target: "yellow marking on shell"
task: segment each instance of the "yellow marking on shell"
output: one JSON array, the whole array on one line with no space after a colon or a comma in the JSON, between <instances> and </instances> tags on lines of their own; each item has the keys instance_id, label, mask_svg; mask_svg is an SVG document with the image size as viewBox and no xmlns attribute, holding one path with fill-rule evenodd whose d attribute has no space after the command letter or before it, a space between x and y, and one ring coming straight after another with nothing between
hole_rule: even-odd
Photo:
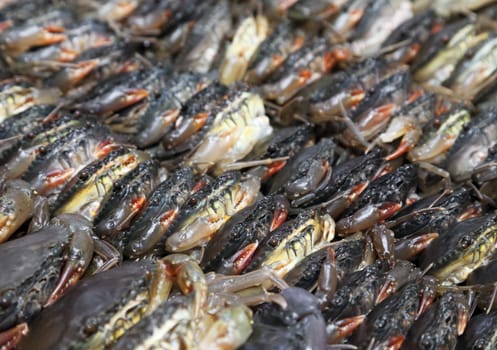
<instances>
[{"instance_id":1,"label":"yellow marking on shell","mask_svg":"<svg viewBox=\"0 0 497 350\"><path fill-rule=\"evenodd\" d=\"M416 80L434 85L439 85L449 78L456 65L464 56L469 49L474 47L488 38L489 34L487 31L476 35L475 25L471 24L466 26L456 33L445 48L437 53L435 57L418 70L414 76Z\"/></svg>"},{"instance_id":2,"label":"yellow marking on shell","mask_svg":"<svg viewBox=\"0 0 497 350\"><path fill-rule=\"evenodd\" d=\"M447 265L441 269L434 271L433 275L442 280L442 285L448 285L457 284L465 281L471 272L488 262L491 255L497 251L497 225L493 225L480 234L462 256L458 259Z\"/></svg>"},{"instance_id":3,"label":"yellow marking on shell","mask_svg":"<svg viewBox=\"0 0 497 350\"><path fill-rule=\"evenodd\" d=\"M220 82L227 85L235 81L242 79L247 69L250 60L256 51L259 45L269 34L269 23L266 17L261 16L249 17L242 21L233 38L232 43L228 46L220 71Z\"/></svg>"},{"instance_id":4,"label":"yellow marking on shell","mask_svg":"<svg viewBox=\"0 0 497 350\"><path fill-rule=\"evenodd\" d=\"M185 220L178 231L169 238L166 244L169 249L180 251L199 245L210 239L211 235L215 232L237 212L251 204L259 191L260 181L257 177L250 177L240 182L232 184L229 188L224 188L218 189L217 193L213 193L201 209L193 214Z\"/></svg>"},{"instance_id":5,"label":"yellow marking on shell","mask_svg":"<svg viewBox=\"0 0 497 350\"><path fill-rule=\"evenodd\" d=\"M98 214L103 198L109 195L114 183L119 179L134 169L142 161L147 157L141 153L131 152L117 157L103 166L87 180L85 186L74 194L64 205L57 210L56 215L64 213L78 213L91 220Z\"/></svg>"},{"instance_id":6,"label":"yellow marking on shell","mask_svg":"<svg viewBox=\"0 0 497 350\"><path fill-rule=\"evenodd\" d=\"M324 246L332 241L334 237L335 227L335 221L328 215L324 215L323 217L315 216L309 219L303 224L298 227L275 248L265 259L261 266L268 266L275 270L275 273L282 278L294 267L307 256L320 249Z\"/></svg>"},{"instance_id":7,"label":"yellow marking on shell","mask_svg":"<svg viewBox=\"0 0 497 350\"><path fill-rule=\"evenodd\" d=\"M171 317L166 321L153 328L152 334L144 338L141 344L134 349L138 350L153 349L157 348L164 349L177 348L171 344L182 344L185 349L192 349L196 348L194 344L196 343L195 338L194 329L196 321L188 307L183 307L175 310Z\"/></svg>"},{"instance_id":8,"label":"yellow marking on shell","mask_svg":"<svg viewBox=\"0 0 497 350\"><path fill-rule=\"evenodd\" d=\"M455 79L451 86L451 87L457 95L460 95L471 99L474 94L473 90L485 86L488 79L490 79L497 68L497 38L494 38L487 41L470 60L469 62L465 63L462 70Z\"/></svg>"},{"instance_id":9,"label":"yellow marking on shell","mask_svg":"<svg viewBox=\"0 0 497 350\"><path fill-rule=\"evenodd\" d=\"M265 141L272 133L272 128L266 115L262 98L256 94L244 92L225 109L217 114L213 125L204 138L197 149L187 162L188 164L196 166L203 170L207 169L213 165L218 166L222 168L222 164L229 164L237 161L245 157L254 148L256 144Z\"/></svg>"},{"instance_id":10,"label":"yellow marking on shell","mask_svg":"<svg viewBox=\"0 0 497 350\"><path fill-rule=\"evenodd\" d=\"M146 313L148 301L148 293L144 291L136 295L134 299L128 301L118 310L114 313L110 319L97 333L93 335L87 343L88 349L99 350L106 348L116 341L128 330L139 322Z\"/></svg>"}]
</instances>

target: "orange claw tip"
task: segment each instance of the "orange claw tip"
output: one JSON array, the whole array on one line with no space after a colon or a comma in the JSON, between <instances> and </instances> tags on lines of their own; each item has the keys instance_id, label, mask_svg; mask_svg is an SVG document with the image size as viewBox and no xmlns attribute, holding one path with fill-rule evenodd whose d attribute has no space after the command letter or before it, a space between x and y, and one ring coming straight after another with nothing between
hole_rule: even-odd
<instances>
[{"instance_id":1,"label":"orange claw tip","mask_svg":"<svg viewBox=\"0 0 497 350\"><path fill-rule=\"evenodd\" d=\"M54 33L61 33L65 31L65 28L61 26L55 25L48 25L44 26L44 28L47 32Z\"/></svg>"},{"instance_id":2,"label":"orange claw tip","mask_svg":"<svg viewBox=\"0 0 497 350\"><path fill-rule=\"evenodd\" d=\"M413 246L415 250L421 251L427 248L429 244L435 240L439 237L439 234L435 232L431 233L424 234L416 238L413 243Z\"/></svg>"},{"instance_id":3,"label":"orange claw tip","mask_svg":"<svg viewBox=\"0 0 497 350\"><path fill-rule=\"evenodd\" d=\"M162 118L163 125L167 126L173 124L176 119L178 116L180 112L180 109L176 108L177 109L172 109L168 110L163 114L161 120Z\"/></svg>"},{"instance_id":4,"label":"orange claw tip","mask_svg":"<svg viewBox=\"0 0 497 350\"><path fill-rule=\"evenodd\" d=\"M203 112L195 115L193 118L197 128L200 128L205 125L206 122L208 118L209 114L205 112Z\"/></svg>"},{"instance_id":5,"label":"orange claw tip","mask_svg":"<svg viewBox=\"0 0 497 350\"><path fill-rule=\"evenodd\" d=\"M254 242L249 244L236 253L234 257L233 256L232 270L234 274L241 274L246 267L247 267L251 260L258 246L258 242Z\"/></svg>"},{"instance_id":6,"label":"orange claw tip","mask_svg":"<svg viewBox=\"0 0 497 350\"><path fill-rule=\"evenodd\" d=\"M286 164L286 160L282 160L271 163L268 167L267 170L263 177L263 180L266 180L271 177L282 169Z\"/></svg>"},{"instance_id":7,"label":"orange claw tip","mask_svg":"<svg viewBox=\"0 0 497 350\"><path fill-rule=\"evenodd\" d=\"M398 335L394 336L390 336L388 340L386 349L389 350L399 350L404 342L405 340L405 336L401 335Z\"/></svg>"},{"instance_id":8,"label":"orange claw tip","mask_svg":"<svg viewBox=\"0 0 497 350\"><path fill-rule=\"evenodd\" d=\"M379 212L380 220L385 220L392 216L393 215L401 209L401 204L396 202L386 202L379 205Z\"/></svg>"},{"instance_id":9,"label":"orange claw tip","mask_svg":"<svg viewBox=\"0 0 497 350\"><path fill-rule=\"evenodd\" d=\"M144 206L146 203L147 199L145 196L141 196L132 199L131 204L133 211L136 212L140 211Z\"/></svg>"},{"instance_id":10,"label":"orange claw tip","mask_svg":"<svg viewBox=\"0 0 497 350\"><path fill-rule=\"evenodd\" d=\"M461 214L459 216L457 219L457 221L464 221L478 216L481 215L480 211L481 209L477 207L470 207Z\"/></svg>"},{"instance_id":11,"label":"orange claw tip","mask_svg":"<svg viewBox=\"0 0 497 350\"><path fill-rule=\"evenodd\" d=\"M375 126L380 124L386 120L389 119L392 114L395 110L397 105L393 104L386 104L379 107L374 110L372 118L369 118L369 119L366 124L361 126L361 130L367 130L367 129Z\"/></svg>"},{"instance_id":12,"label":"orange claw tip","mask_svg":"<svg viewBox=\"0 0 497 350\"><path fill-rule=\"evenodd\" d=\"M338 47L333 50L333 54L336 60L339 61L345 61L349 59L350 58L352 54L350 50L345 47Z\"/></svg>"},{"instance_id":13,"label":"orange claw tip","mask_svg":"<svg viewBox=\"0 0 497 350\"><path fill-rule=\"evenodd\" d=\"M73 266L66 264L56 285L51 294L47 300L44 306L45 307L49 306L56 302L64 293L67 289L76 283L84 272L83 269Z\"/></svg>"},{"instance_id":14,"label":"orange claw tip","mask_svg":"<svg viewBox=\"0 0 497 350\"><path fill-rule=\"evenodd\" d=\"M420 315L424 313L431 305L433 302L435 297L433 295L427 294L423 294L418 312L416 316L416 319L418 319Z\"/></svg>"},{"instance_id":15,"label":"orange claw tip","mask_svg":"<svg viewBox=\"0 0 497 350\"><path fill-rule=\"evenodd\" d=\"M87 61L81 62L75 64L75 66L68 69L69 73L68 73L70 81L73 84L80 82L83 79L96 68L98 64L97 60L91 60Z\"/></svg>"},{"instance_id":16,"label":"orange claw tip","mask_svg":"<svg viewBox=\"0 0 497 350\"><path fill-rule=\"evenodd\" d=\"M324 55L323 65L324 65L323 69L327 72L331 70L335 65L337 61L334 52L329 52Z\"/></svg>"},{"instance_id":17,"label":"orange claw tip","mask_svg":"<svg viewBox=\"0 0 497 350\"><path fill-rule=\"evenodd\" d=\"M353 187L350 196L349 194L349 199L354 200L368 187L369 183L370 182L366 181L358 184Z\"/></svg>"},{"instance_id":18,"label":"orange claw tip","mask_svg":"<svg viewBox=\"0 0 497 350\"><path fill-rule=\"evenodd\" d=\"M170 210L161 215L160 219L160 223L164 226L169 226L177 215L178 211L177 209L174 209Z\"/></svg>"},{"instance_id":19,"label":"orange claw tip","mask_svg":"<svg viewBox=\"0 0 497 350\"><path fill-rule=\"evenodd\" d=\"M390 296L396 290L397 284L395 281L389 280L382 287L378 295L376 300L376 304L378 304L382 302Z\"/></svg>"},{"instance_id":20,"label":"orange claw tip","mask_svg":"<svg viewBox=\"0 0 497 350\"><path fill-rule=\"evenodd\" d=\"M45 182L43 190L43 192L53 189L63 184L72 176L73 172L74 172L72 168L67 168L69 169L58 169L48 172L45 177Z\"/></svg>"},{"instance_id":21,"label":"orange claw tip","mask_svg":"<svg viewBox=\"0 0 497 350\"><path fill-rule=\"evenodd\" d=\"M407 56L404 62L406 63L410 63L414 59L421 49L421 45L417 43L414 43L410 45L408 51Z\"/></svg>"},{"instance_id":22,"label":"orange claw tip","mask_svg":"<svg viewBox=\"0 0 497 350\"><path fill-rule=\"evenodd\" d=\"M28 327L27 323L21 323L17 325L0 333L0 345L1 349L16 349L17 345L23 336L28 333Z\"/></svg>"},{"instance_id":23,"label":"orange claw tip","mask_svg":"<svg viewBox=\"0 0 497 350\"><path fill-rule=\"evenodd\" d=\"M147 90L143 89L130 89L125 92L126 97L126 102L132 104L136 103L148 97L149 94Z\"/></svg>"},{"instance_id":24,"label":"orange claw tip","mask_svg":"<svg viewBox=\"0 0 497 350\"><path fill-rule=\"evenodd\" d=\"M1 32L9 28L13 25L13 21L9 20L4 21L0 22L0 32Z\"/></svg>"},{"instance_id":25,"label":"orange claw tip","mask_svg":"<svg viewBox=\"0 0 497 350\"><path fill-rule=\"evenodd\" d=\"M286 220L288 212L287 211L287 210L282 209L279 209L275 210L272 221L270 227L270 232L274 231L277 228Z\"/></svg>"},{"instance_id":26,"label":"orange claw tip","mask_svg":"<svg viewBox=\"0 0 497 350\"><path fill-rule=\"evenodd\" d=\"M366 318L366 315L358 315L360 316L355 316L342 319L337 321L335 324L337 328L338 338L345 338L351 335L363 322Z\"/></svg>"},{"instance_id":27,"label":"orange claw tip","mask_svg":"<svg viewBox=\"0 0 497 350\"><path fill-rule=\"evenodd\" d=\"M278 54L275 54L271 56L271 60L272 60L273 67L279 66L284 60L284 57L282 55Z\"/></svg>"},{"instance_id":28,"label":"orange claw tip","mask_svg":"<svg viewBox=\"0 0 497 350\"><path fill-rule=\"evenodd\" d=\"M117 147L117 144L115 143L110 139L106 139L99 144L97 148L97 152L96 155L98 159L100 159L106 156Z\"/></svg>"},{"instance_id":29,"label":"orange claw tip","mask_svg":"<svg viewBox=\"0 0 497 350\"><path fill-rule=\"evenodd\" d=\"M4 227L6 224L8 220L8 216L6 215L1 215L0 218L0 227Z\"/></svg>"},{"instance_id":30,"label":"orange claw tip","mask_svg":"<svg viewBox=\"0 0 497 350\"><path fill-rule=\"evenodd\" d=\"M350 92L350 96L348 100L348 106L353 107L357 106L364 98L366 95L365 91L361 89L355 89Z\"/></svg>"},{"instance_id":31,"label":"orange claw tip","mask_svg":"<svg viewBox=\"0 0 497 350\"><path fill-rule=\"evenodd\" d=\"M60 53L58 59L58 61L63 62L68 62L72 61L78 57L79 52L75 50L67 48L61 48Z\"/></svg>"},{"instance_id":32,"label":"orange claw tip","mask_svg":"<svg viewBox=\"0 0 497 350\"><path fill-rule=\"evenodd\" d=\"M384 159L388 161L393 160L407 153L412 149L412 145L402 140L397 149L392 153L386 157Z\"/></svg>"},{"instance_id":33,"label":"orange claw tip","mask_svg":"<svg viewBox=\"0 0 497 350\"><path fill-rule=\"evenodd\" d=\"M334 249L332 248L334 247L329 247L327 250L327 257L329 257L329 261L333 262L332 263L332 264L336 264L336 254Z\"/></svg>"},{"instance_id":34,"label":"orange claw tip","mask_svg":"<svg viewBox=\"0 0 497 350\"><path fill-rule=\"evenodd\" d=\"M68 37L64 34L59 33L45 32L42 37L39 41L38 45L48 45L58 43L66 40L67 38Z\"/></svg>"},{"instance_id":35,"label":"orange claw tip","mask_svg":"<svg viewBox=\"0 0 497 350\"><path fill-rule=\"evenodd\" d=\"M306 69L302 69L299 73L299 77L306 81L312 76L313 72L310 70Z\"/></svg>"},{"instance_id":36,"label":"orange claw tip","mask_svg":"<svg viewBox=\"0 0 497 350\"><path fill-rule=\"evenodd\" d=\"M419 89L412 91L410 95L408 97L406 101L406 103L411 103L418 99L419 98L423 95L423 91Z\"/></svg>"},{"instance_id":37,"label":"orange claw tip","mask_svg":"<svg viewBox=\"0 0 497 350\"><path fill-rule=\"evenodd\" d=\"M207 181L204 179L202 179L196 183L192 189L190 195L197 193L199 191L207 185Z\"/></svg>"}]
</instances>

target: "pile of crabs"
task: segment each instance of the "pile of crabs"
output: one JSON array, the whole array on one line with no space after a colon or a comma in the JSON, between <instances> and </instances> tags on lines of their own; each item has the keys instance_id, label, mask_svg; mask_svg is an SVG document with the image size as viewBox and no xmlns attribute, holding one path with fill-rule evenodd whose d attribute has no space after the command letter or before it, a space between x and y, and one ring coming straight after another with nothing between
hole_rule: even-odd
<instances>
[{"instance_id":1,"label":"pile of crabs","mask_svg":"<svg viewBox=\"0 0 497 350\"><path fill-rule=\"evenodd\" d=\"M92 0L2 0L0 8L0 349L387 349L497 349L497 5L495 0Z\"/></svg>"}]
</instances>

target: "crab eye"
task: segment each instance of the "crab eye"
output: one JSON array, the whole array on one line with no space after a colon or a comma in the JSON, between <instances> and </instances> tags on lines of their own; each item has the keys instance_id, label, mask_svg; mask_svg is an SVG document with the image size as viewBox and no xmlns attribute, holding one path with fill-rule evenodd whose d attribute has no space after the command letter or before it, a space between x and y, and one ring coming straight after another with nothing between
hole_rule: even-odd
<instances>
[{"instance_id":1,"label":"crab eye","mask_svg":"<svg viewBox=\"0 0 497 350\"><path fill-rule=\"evenodd\" d=\"M90 336L97 332L98 328L98 325L97 320L91 317L86 319L83 325L83 332L86 336Z\"/></svg>"},{"instance_id":2,"label":"crab eye","mask_svg":"<svg viewBox=\"0 0 497 350\"><path fill-rule=\"evenodd\" d=\"M421 337L420 342L420 349L427 350L431 350L436 348L435 343L427 334L423 334Z\"/></svg>"},{"instance_id":3,"label":"crab eye","mask_svg":"<svg viewBox=\"0 0 497 350\"><path fill-rule=\"evenodd\" d=\"M473 239L471 236L467 235L465 236L464 236L459 240L458 245L463 249L465 249L469 247L473 243Z\"/></svg>"},{"instance_id":4,"label":"crab eye","mask_svg":"<svg viewBox=\"0 0 497 350\"><path fill-rule=\"evenodd\" d=\"M485 348L485 343L484 339L478 339L474 344L472 348L472 350L484 350Z\"/></svg>"},{"instance_id":5,"label":"crab eye","mask_svg":"<svg viewBox=\"0 0 497 350\"><path fill-rule=\"evenodd\" d=\"M79 175L80 180L82 181L86 181L89 177L89 175L87 171L81 171Z\"/></svg>"},{"instance_id":6,"label":"crab eye","mask_svg":"<svg viewBox=\"0 0 497 350\"><path fill-rule=\"evenodd\" d=\"M160 203L160 198L156 196L155 196L151 198L150 203L153 206L158 206Z\"/></svg>"},{"instance_id":7,"label":"crab eye","mask_svg":"<svg viewBox=\"0 0 497 350\"><path fill-rule=\"evenodd\" d=\"M269 245L274 248L278 245L278 239L274 238L276 237L271 237L268 242L268 246Z\"/></svg>"},{"instance_id":8,"label":"crab eye","mask_svg":"<svg viewBox=\"0 0 497 350\"><path fill-rule=\"evenodd\" d=\"M14 291L10 290L8 290L0 294L0 307L1 309L5 309L9 308L12 304L15 296Z\"/></svg>"},{"instance_id":9,"label":"crab eye","mask_svg":"<svg viewBox=\"0 0 497 350\"><path fill-rule=\"evenodd\" d=\"M117 225L115 221L113 220L109 220L107 224L107 227L112 230L116 228Z\"/></svg>"},{"instance_id":10,"label":"crab eye","mask_svg":"<svg viewBox=\"0 0 497 350\"><path fill-rule=\"evenodd\" d=\"M332 303L336 306L340 306L344 304L345 300L345 298L344 298L340 295L335 295L332 300Z\"/></svg>"},{"instance_id":11,"label":"crab eye","mask_svg":"<svg viewBox=\"0 0 497 350\"><path fill-rule=\"evenodd\" d=\"M234 230L232 233L232 239L236 241L237 241L242 238L242 232L241 232L238 230Z\"/></svg>"},{"instance_id":12,"label":"crab eye","mask_svg":"<svg viewBox=\"0 0 497 350\"><path fill-rule=\"evenodd\" d=\"M382 329L386 327L388 323L385 317L380 317L382 318L377 319L375 323L375 328L380 329Z\"/></svg>"}]
</instances>

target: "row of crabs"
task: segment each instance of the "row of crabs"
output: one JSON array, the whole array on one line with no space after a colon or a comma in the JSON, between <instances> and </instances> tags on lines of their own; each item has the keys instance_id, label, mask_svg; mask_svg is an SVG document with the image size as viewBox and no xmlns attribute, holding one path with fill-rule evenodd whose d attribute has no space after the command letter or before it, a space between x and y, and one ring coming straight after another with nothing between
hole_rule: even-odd
<instances>
[{"instance_id":1,"label":"row of crabs","mask_svg":"<svg viewBox=\"0 0 497 350\"><path fill-rule=\"evenodd\" d=\"M220 46L224 21L231 22L227 1L204 7L193 1L174 25L191 33L177 52L160 45L153 54L171 56L177 67L201 73L178 73L171 66L155 67L149 56L134 55L137 45L122 42L119 22L136 23L136 17L108 18L66 31L63 25L47 26L47 20L73 24L74 15L54 11L34 25L18 18L2 27L2 46L9 69L45 78L52 89L34 87L30 78L13 78L2 82L2 111L3 241L13 234L16 238L0 245L8 276L2 289L2 330L36 315L42 306L52 304L85 273L97 275L77 284L68 294L34 320L23 346L68 347L81 342L90 348L114 342L117 349L161 339L165 344L192 347L197 336L210 345L225 338L233 348L245 342L250 332L251 311L242 305L275 301L256 310L253 334L245 346L322 347L348 339L362 348L445 343L455 344L457 335L462 334L474 302L451 284L467 281L485 286L477 288L481 308L491 309L493 289L492 263L469 275L488 261L495 248L495 213L481 214L495 202L492 198L496 112L491 108L475 114L472 107L441 96L432 86L412 87L410 71L397 63L412 63L415 81L444 84L473 98L492 82L492 36L470 20L445 25L432 11L414 16L387 40L385 46L407 39L412 44L385 49L385 56L348 64L346 70L330 75L325 74L363 49L355 33L356 45L335 44L307 38L286 20L261 45L259 57L229 65L245 30L265 24L260 16L242 22L221 65L221 80L226 84L243 76L243 64L250 65L245 81L262 85L257 94L245 85L223 86L204 73L212 68L215 56L197 54ZM372 28L394 9L404 21L406 1L372 7L365 1L351 1L349 11L363 5L368 16L346 25ZM456 182L472 178L480 189L460 185L420 199L411 190L417 186L429 193L438 188L429 172L448 177L444 167ZM474 317L463 342L491 341L493 314ZM188 250L206 272L217 271L205 277L191 257L176 255L129 264L103 272L118 262L120 253L128 259ZM276 101L270 105L272 118L283 125L308 116L312 122L326 126L325 132L303 125L274 129L269 126L262 98ZM95 46L80 54L59 43L74 42L78 37ZM26 328L22 324L3 333L1 339L14 344ZM178 277L179 289L190 296L168 299L172 277ZM418 167L398 160L406 152L410 160L421 164L423 181L417 181ZM373 147L402 138L397 148L384 151ZM403 259L413 259L433 241L418 261L424 272ZM288 284L312 289L318 280L317 298ZM68 51L76 64L46 64L66 59ZM415 49L435 32L424 52ZM192 29L181 23L201 15ZM491 64L481 75L471 73L483 64ZM284 290L280 295L266 292L272 285ZM334 33L342 20L345 10L334 19ZM380 39L365 51L377 51L382 43ZM355 157L351 148L369 151L364 155ZM153 158L165 160L169 174ZM489 328L489 335L480 336L482 324ZM87 302L106 292L100 303ZM467 60L470 46L479 49ZM73 315L67 305L81 306ZM438 291L441 296L425 313ZM243 278L222 276L245 272ZM131 141L147 153L128 146ZM265 345L268 336L277 337L275 341ZM46 322L60 316L58 324ZM337 241L334 235L351 237ZM105 33L94 41L97 31ZM18 238L24 232L38 232Z\"/></svg>"}]
</instances>

